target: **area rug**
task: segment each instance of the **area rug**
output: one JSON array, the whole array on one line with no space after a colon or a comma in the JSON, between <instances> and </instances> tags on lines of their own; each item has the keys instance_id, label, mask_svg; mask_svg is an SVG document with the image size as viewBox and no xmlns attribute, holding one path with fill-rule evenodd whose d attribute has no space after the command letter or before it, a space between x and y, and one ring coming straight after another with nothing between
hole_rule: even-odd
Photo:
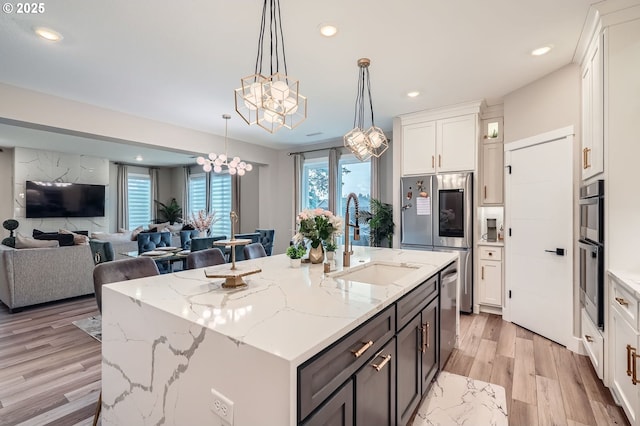
<instances>
[{"instance_id":1,"label":"area rug","mask_svg":"<svg viewBox=\"0 0 640 426\"><path fill-rule=\"evenodd\" d=\"M95 339L101 342L102 333L101 332L101 315L90 317L85 319L74 321L73 324L88 334Z\"/></svg>"},{"instance_id":2,"label":"area rug","mask_svg":"<svg viewBox=\"0 0 640 426\"><path fill-rule=\"evenodd\" d=\"M442 371L434 382L425 400L419 408L412 426L424 426L475 425L508 426L508 421L505 389L501 386Z\"/></svg>"}]
</instances>

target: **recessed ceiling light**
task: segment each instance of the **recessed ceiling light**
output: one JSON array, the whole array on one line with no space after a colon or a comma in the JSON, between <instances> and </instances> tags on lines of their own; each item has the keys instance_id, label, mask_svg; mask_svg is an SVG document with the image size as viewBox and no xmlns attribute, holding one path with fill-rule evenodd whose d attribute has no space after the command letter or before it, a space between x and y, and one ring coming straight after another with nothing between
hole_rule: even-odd
<instances>
[{"instance_id":1,"label":"recessed ceiling light","mask_svg":"<svg viewBox=\"0 0 640 426\"><path fill-rule=\"evenodd\" d=\"M51 29L43 27L37 27L33 29L35 33L42 38L49 41L57 42L63 39L63 36L59 33Z\"/></svg>"},{"instance_id":2,"label":"recessed ceiling light","mask_svg":"<svg viewBox=\"0 0 640 426\"><path fill-rule=\"evenodd\" d=\"M331 37L337 34L338 30L336 26L328 24L325 24L320 26L320 32L323 36L327 37Z\"/></svg>"},{"instance_id":3,"label":"recessed ceiling light","mask_svg":"<svg viewBox=\"0 0 640 426\"><path fill-rule=\"evenodd\" d=\"M411 91L407 93L407 96L413 98L414 98L420 95L420 92L418 91Z\"/></svg>"},{"instance_id":4,"label":"recessed ceiling light","mask_svg":"<svg viewBox=\"0 0 640 426\"><path fill-rule=\"evenodd\" d=\"M539 56L547 54L552 48L551 44L546 46L540 47L535 49L531 51L531 55L535 56Z\"/></svg>"},{"instance_id":5,"label":"recessed ceiling light","mask_svg":"<svg viewBox=\"0 0 640 426\"><path fill-rule=\"evenodd\" d=\"M143 161L143 157L141 155L137 155L135 158L135 160L141 162L139 161Z\"/></svg>"}]
</instances>

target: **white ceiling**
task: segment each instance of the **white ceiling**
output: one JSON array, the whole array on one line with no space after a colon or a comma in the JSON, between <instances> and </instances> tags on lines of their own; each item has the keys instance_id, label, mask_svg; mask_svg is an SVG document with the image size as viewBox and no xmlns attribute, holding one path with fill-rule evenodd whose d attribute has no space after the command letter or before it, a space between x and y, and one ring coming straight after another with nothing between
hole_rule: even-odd
<instances>
[{"instance_id":1,"label":"white ceiling","mask_svg":"<svg viewBox=\"0 0 640 426\"><path fill-rule=\"evenodd\" d=\"M590 4L599 3L593 0L323 0L281 0L282 18L289 75L300 80L300 92L309 98L309 118L293 131L284 129L272 135L255 126L248 127L234 111L233 89L240 85L240 78L254 73L262 1L256 0L109 0L61 0L46 2L44 14L0 13L0 82L139 116L220 135L224 133L223 113L233 113L228 132L232 138L279 148L336 140L353 127L353 113L358 71L357 58L371 57L370 73L376 124L390 133L394 115L480 99L494 100L571 62ZM47 26L61 33L65 39L55 44L38 39L32 31L33 26ZM318 29L321 23L334 23L340 30L333 39L320 36ZM547 44L555 45L550 54L532 58L531 49ZM407 98L407 91L420 90L419 98Z\"/></svg>"}]
</instances>

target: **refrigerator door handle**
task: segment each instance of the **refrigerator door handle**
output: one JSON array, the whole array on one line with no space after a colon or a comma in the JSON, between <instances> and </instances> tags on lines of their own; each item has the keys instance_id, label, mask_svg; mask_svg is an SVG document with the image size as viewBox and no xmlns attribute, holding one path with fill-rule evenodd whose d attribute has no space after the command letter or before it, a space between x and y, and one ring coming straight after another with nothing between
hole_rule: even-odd
<instances>
[{"instance_id":1,"label":"refrigerator door handle","mask_svg":"<svg viewBox=\"0 0 640 426\"><path fill-rule=\"evenodd\" d=\"M467 272L471 272L469 268L469 264L471 257L472 256L466 256L465 265L464 265L466 273ZM468 287L468 282L471 280L468 278L465 279L464 288L465 294L469 294ZM466 275L464 276L470 277L471 275L464 274Z\"/></svg>"},{"instance_id":2,"label":"refrigerator door handle","mask_svg":"<svg viewBox=\"0 0 640 426\"><path fill-rule=\"evenodd\" d=\"M412 205L413 204L410 203L406 204L402 206L402 210L406 210L412 207Z\"/></svg>"}]
</instances>

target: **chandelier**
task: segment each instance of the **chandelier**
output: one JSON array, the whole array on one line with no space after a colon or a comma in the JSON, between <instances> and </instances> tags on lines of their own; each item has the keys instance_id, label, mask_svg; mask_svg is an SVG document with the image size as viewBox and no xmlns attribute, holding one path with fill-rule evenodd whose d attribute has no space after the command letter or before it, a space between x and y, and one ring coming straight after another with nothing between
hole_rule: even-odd
<instances>
[{"instance_id":1,"label":"chandelier","mask_svg":"<svg viewBox=\"0 0 640 426\"><path fill-rule=\"evenodd\" d=\"M254 73L241 79L241 87L235 90L235 109L248 125L256 124L269 132L274 133L283 127L290 129L294 128L307 118L307 100L299 91L299 81L293 79L288 76L281 19L280 6L279 0L264 0L262 14L257 56ZM265 41L265 31L268 27L269 38L270 76L263 76L262 69L264 57L263 52ZM269 16L268 26L265 18Z\"/></svg>"},{"instance_id":2,"label":"chandelier","mask_svg":"<svg viewBox=\"0 0 640 426\"><path fill-rule=\"evenodd\" d=\"M252 170L253 166L250 164L243 161L238 157L229 158L227 154L228 142L227 136L228 134L228 121L232 116L225 114L221 116L225 121L225 135L224 139L225 143L225 150L224 154L209 153L207 158L200 156L196 158L197 164L202 165L205 172L211 172L212 170L216 173L223 173L223 166L227 168L230 175L235 175L236 173L240 176L242 176L247 172Z\"/></svg>"},{"instance_id":3,"label":"chandelier","mask_svg":"<svg viewBox=\"0 0 640 426\"><path fill-rule=\"evenodd\" d=\"M360 67L354 118L354 128L347 133L344 137L344 146L348 148L360 161L364 161L368 159L372 156L379 157L386 151L389 145L386 137L381 129L375 126L371 94L369 71L370 59L366 58L362 58L357 61L359 69ZM368 95L370 114L371 112L371 126L366 131L364 128L365 96Z\"/></svg>"}]
</instances>

